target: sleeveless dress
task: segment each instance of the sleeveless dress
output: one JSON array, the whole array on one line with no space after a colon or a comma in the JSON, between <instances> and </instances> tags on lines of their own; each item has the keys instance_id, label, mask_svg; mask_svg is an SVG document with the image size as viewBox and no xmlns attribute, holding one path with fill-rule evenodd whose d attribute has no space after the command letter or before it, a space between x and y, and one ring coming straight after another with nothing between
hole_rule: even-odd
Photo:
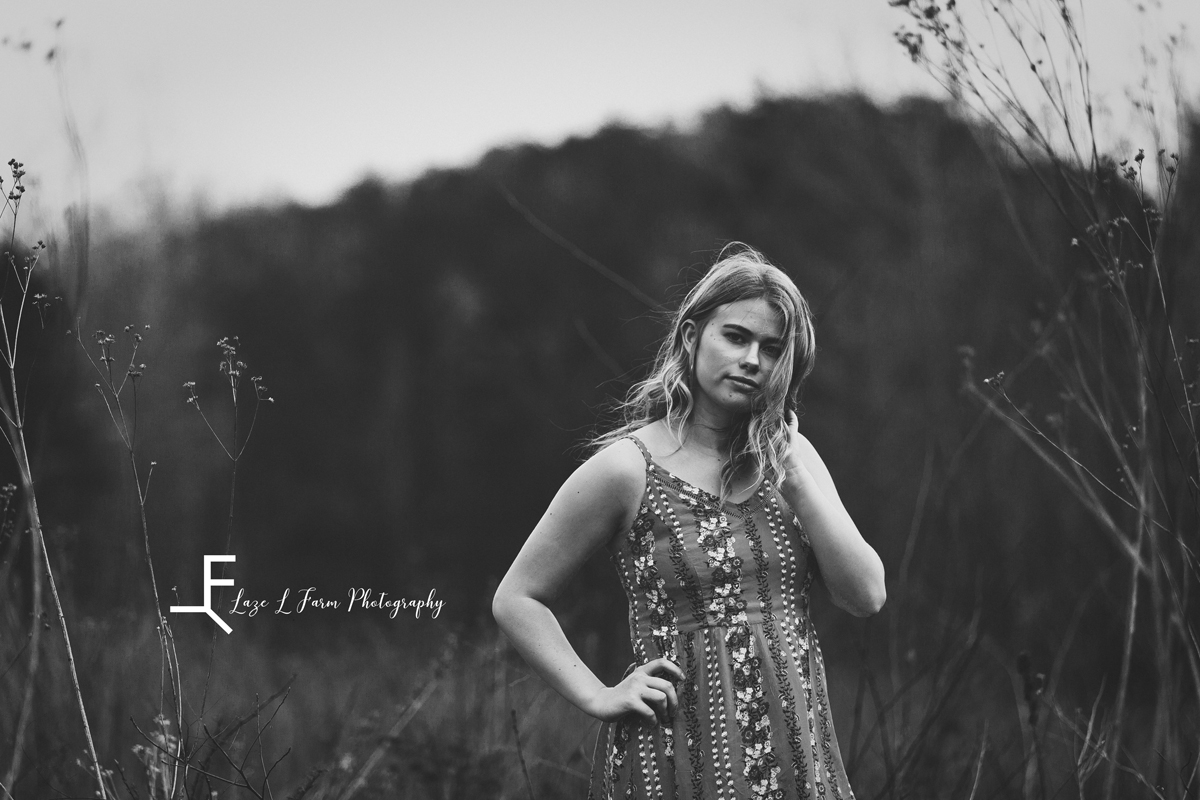
<instances>
[{"instance_id":1,"label":"sleeveless dress","mask_svg":"<svg viewBox=\"0 0 1200 800\"><path fill-rule=\"evenodd\" d=\"M628 598L631 638L638 665L666 655L686 674L676 688L679 705L671 725L657 726L630 715L601 726L590 779L589 800L627 799L708 800L744 798L853 800L831 721L823 660L808 612L808 593L816 568L809 541L797 517L774 488L763 484L749 500L736 505L691 485L659 466L639 438L630 435L646 459L646 489L632 528L607 546Z\"/></svg>"}]
</instances>

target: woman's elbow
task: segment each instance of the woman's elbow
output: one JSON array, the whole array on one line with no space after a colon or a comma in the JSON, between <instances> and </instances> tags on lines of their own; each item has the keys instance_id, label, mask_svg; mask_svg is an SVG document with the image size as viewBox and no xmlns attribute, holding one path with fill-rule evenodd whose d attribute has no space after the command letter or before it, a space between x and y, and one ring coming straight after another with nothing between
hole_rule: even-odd
<instances>
[{"instance_id":1,"label":"woman's elbow","mask_svg":"<svg viewBox=\"0 0 1200 800\"><path fill-rule=\"evenodd\" d=\"M868 617L880 612L886 600L886 592L881 590L850 599L845 599L840 602L835 600L835 604L847 612L857 617Z\"/></svg>"},{"instance_id":2,"label":"woman's elbow","mask_svg":"<svg viewBox=\"0 0 1200 800\"><path fill-rule=\"evenodd\" d=\"M512 594L503 583L497 589L493 597L491 605L491 610L494 618L499 626L504 629L509 618L513 598Z\"/></svg>"},{"instance_id":3,"label":"woman's elbow","mask_svg":"<svg viewBox=\"0 0 1200 800\"><path fill-rule=\"evenodd\" d=\"M874 557L872 567L869 571L869 577L862 593L862 602L860 606L861 616L869 616L877 613L884 607L887 597L885 568L877 553L873 553Z\"/></svg>"},{"instance_id":4,"label":"woman's elbow","mask_svg":"<svg viewBox=\"0 0 1200 800\"><path fill-rule=\"evenodd\" d=\"M858 587L852 595L835 598L835 604L852 615L859 617L866 617L871 616L879 612L885 604L887 595L885 582L881 569L880 574L875 578Z\"/></svg>"},{"instance_id":5,"label":"woman's elbow","mask_svg":"<svg viewBox=\"0 0 1200 800\"><path fill-rule=\"evenodd\" d=\"M881 560L876 556L874 573L865 593L865 602L862 607L863 616L868 616L878 613L883 607L887 598L885 571Z\"/></svg>"},{"instance_id":6,"label":"woman's elbow","mask_svg":"<svg viewBox=\"0 0 1200 800\"><path fill-rule=\"evenodd\" d=\"M882 580L878 584L871 589L860 602L856 615L861 617L865 617L873 615L879 612L883 607L886 601L886 588Z\"/></svg>"},{"instance_id":7,"label":"woman's elbow","mask_svg":"<svg viewBox=\"0 0 1200 800\"><path fill-rule=\"evenodd\" d=\"M491 606L493 616L500 628L507 633L515 622L520 619L522 614L529 612L529 606L525 604L533 599L530 594L517 585L502 581L494 594Z\"/></svg>"}]
</instances>

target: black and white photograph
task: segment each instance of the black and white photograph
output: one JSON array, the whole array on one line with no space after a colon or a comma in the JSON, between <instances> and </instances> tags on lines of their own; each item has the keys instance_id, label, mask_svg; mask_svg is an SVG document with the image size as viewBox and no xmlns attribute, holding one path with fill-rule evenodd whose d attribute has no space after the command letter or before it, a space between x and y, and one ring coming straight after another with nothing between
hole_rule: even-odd
<instances>
[{"instance_id":1,"label":"black and white photograph","mask_svg":"<svg viewBox=\"0 0 1200 800\"><path fill-rule=\"evenodd\" d=\"M0 800L560 800L1195 800L1200 797L1200 167L1200 4L1193 0L614 0L599 5L552 2L4 0L0 19Z\"/></svg>"}]
</instances>

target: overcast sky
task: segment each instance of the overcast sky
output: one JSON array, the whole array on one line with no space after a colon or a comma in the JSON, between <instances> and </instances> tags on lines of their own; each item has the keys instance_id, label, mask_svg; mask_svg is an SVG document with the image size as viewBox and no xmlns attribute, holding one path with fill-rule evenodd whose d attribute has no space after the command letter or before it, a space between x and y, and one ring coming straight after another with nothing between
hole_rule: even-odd
<instances>
[{"instance_id":1,"label":"overcast sky","mask_svg":"<svg viewBox=\"0 0 1200 800\"><path fill-rule=\"evenodd\" d=\"M0 0L0 77L0 162L14 156L25 162L47 214L77 194L81 178L72 165L63 109L73 115L87 158L86 174L94 204L137 209L156 190L185 203L201 197L215 208L264 200L328 201L367 173L404 180L430 167L468 164L491 146L528 140L552 143L615 119L640 125L691 124L699 112L720 103L749 104L757 94L862 89L885 103L909 92L937 92L936 85L904 56L892 35L904 18L884 0L609 0L588 4L566 0L351 0L337 3L294 0L206 0L199 2ZM1145 24L1130 0L1084 0L1098 89L1116 103L1140 73L1138 47ZM1164 0L1156 18L1167 28L1184 21L1200 27L1200 0Z\"/></svg>"}]
</instances>

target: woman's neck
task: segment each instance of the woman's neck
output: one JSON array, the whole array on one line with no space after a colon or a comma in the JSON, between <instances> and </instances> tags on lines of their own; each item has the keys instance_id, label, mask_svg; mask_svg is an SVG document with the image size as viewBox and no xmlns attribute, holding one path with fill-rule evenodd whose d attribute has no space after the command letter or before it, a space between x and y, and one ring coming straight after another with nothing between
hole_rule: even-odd
<instances>
[{"instance_id":1,"label":"woman's neck","mask_svg":"<svg viewBox=\"0 0 1200 800\"><path fill-rule=\"evenodd\" d=\"M735 422L726 415L714 415L706 413L703 408L696 408L690 418L684 425L684 441L679 444L703 455L714 457L723 460L728 454L730 442L734 432Z\"/></svg>"}]
</instances>

